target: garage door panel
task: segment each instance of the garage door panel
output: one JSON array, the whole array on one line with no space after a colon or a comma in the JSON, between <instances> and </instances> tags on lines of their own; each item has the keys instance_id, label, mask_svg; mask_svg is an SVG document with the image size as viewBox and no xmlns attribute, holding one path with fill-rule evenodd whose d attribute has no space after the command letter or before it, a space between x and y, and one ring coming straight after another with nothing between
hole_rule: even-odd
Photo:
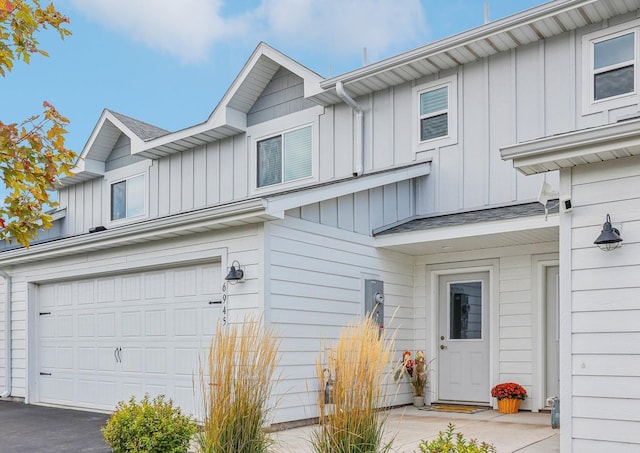
<instances>
[{"instance_id":1,"label":"garage door panel","mask_svg":"<svg viewBox=\"0 0 640 453\"><path fill-rule=\"evenodd\" d=\"M92 313L87 314L77 314L77 332L79 337L94 337L96 333L96 316Z\"/></svg>"},{"instance_id":2,"label":"garage door panel","mask_svg":"<svg viewBox=\"0 0 640 453\"><path fill-rule=\"evenodd\" d=\"M198 371L198 354L204 355L221 315L221 305L209 303L221 300L221 271L219 263L102 277L40 286L38 310L53 313L38 317L40 371L50 372L53 376L41 376L38 383L41 402L107 410L112 410L119 401L127 400L132 396L140 399L148 392L152 398L161 392L189 413L195 413L192 378Z\"/></svg>"},{"instance_id":3,"label":"garage door panel","mask_svg":"<svg viewBox=\"0 0 640 453\"><path fill-rule=\"evenodd\" d=\"M121 312L121 318L122 334L123 336L138 337L142 335L142 315L140 311L135 311L131 312Z\"/></svg>"},{"instance_id":4,"label":"garage door panel","mask_svg":"<svg viewBox=\"0 0 640 453\"><path fill-rule=\"evenodd\" d=\"M144 370L142 370L142 349L139 347L135 347L127 346L120 351L119 355L122 365L122 370L125 372L134 372L139 373Z\"/></svg>"},{"instance_id":5,"label":"garage door panel","mask_svg":"<svg viewBox=\"0 0 640 453\"><path fill-rule=\"evenodd\" d=\"M87 305L94 304L95 300L94 285L94 281L84 281L78 283L78 305Z\"/></svg>"},{"instance_id":6,"label":"garage door panel","mask_svg":"<svg viewBox=\"0 0 640 453\"><path fill-rule=\"evenodd\" d=\"M145 312L144 314L145 336L166 336L166 312L163 310L151 310Z\"/></svg>"},{"instance_id":7,"label":"garage door panel","mask_svg":"<svg viewBox=\"0 0 640 453\"><path fill-rule=\"evenodd\" d=\"M98 337L116 337L116 312L106 312L104 313L98 313Z\"/></svg>"},{"instance_id":8,"label":"garage door panel","mask_svg":"<svg viewBox=\"0 0 640 453\"><path fill-rule=\"evenodd\" d=\"M107 279L101 279L97 281L97 299L98 303L111 303L115 302L115 278L109 278Z\"/></svg>"},{"instance_id":9,"label":"garage door panel","mask_svg":"<svg viewBox=\"0 0 640 453\"><path fill-rule=\"evenodd\" d=\"M97 348L93 347L78 347L78 370L84 371L96 369L96 362Z\"/></svg>"}]
</instances>

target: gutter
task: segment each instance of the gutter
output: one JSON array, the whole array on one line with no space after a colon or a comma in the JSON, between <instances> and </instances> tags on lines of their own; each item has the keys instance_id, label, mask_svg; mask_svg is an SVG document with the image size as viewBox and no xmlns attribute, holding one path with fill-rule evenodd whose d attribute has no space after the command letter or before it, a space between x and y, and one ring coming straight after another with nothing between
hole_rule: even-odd
<instances>
[{"instance_id":1,"label":"gutter","mask_svg":"<svg viewBox=\"0 0 640 453\"><path fill-rule=\"evenodd\" d=\"M5 288L6 291L5 310L5 384L4 391L0 394L0 398L6 398L10 396L12 392L12 338L11 317L12 299L11 295L12 289L12 283L11 276L3 270L0 270L0 275L4 278L6 283Z\"/></svg>"},{"instance_id":2,"label":"gutter","mask_svg":"<svg viewBox=\"0 0 640 453\"><path fill-rule=\"evenodd\" d=\"M356 115L358 131L355 136L355 147L358 151L358 157L354 165L353 177L361 176L364 172L364 115L362 107L345 91L342 81L336 81L336 90L337 94L352 110Z\"/></svg>"}]
</instances>

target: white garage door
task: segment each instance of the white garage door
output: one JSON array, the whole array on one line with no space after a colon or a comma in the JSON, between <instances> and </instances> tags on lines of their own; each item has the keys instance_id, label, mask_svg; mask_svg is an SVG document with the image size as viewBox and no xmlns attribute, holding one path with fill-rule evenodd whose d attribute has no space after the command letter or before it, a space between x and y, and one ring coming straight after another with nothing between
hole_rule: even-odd
<instances>
[{"instance_id":1,"label":"white garage door","mask_svg":"<svg viewBox=\"0 0 640 453\"><path fill-rule=\"evenodd\" d=\"M199 353L203 358L221 313L221 280L219 263L160 270L42 285L39 292L38 324L39 342L38 396L40 402L96 409L113 410L117 402L134 396L139 400L146 392L151 396L164 394L189 413L195 414L193 375L197 375Z\"/></svg>"}]
</instances>

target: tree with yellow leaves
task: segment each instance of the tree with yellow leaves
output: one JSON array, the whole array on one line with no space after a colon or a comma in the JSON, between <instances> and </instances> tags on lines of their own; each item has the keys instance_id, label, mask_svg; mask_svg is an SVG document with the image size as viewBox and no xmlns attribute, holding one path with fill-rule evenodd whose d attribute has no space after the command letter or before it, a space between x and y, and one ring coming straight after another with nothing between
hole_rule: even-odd
<instances>
[{"instance_id":1,"label":"tree with yellow leaves","mask_svg":"<svg viewBox=\"0 0 640 453\"><path fill-rule=\"evenodd\" d=\"M58 177L69 174L76 157L75 153L65 147L65 128L69 121L45 100L42 112L19 123L5 124L0 118L0 176L6 188L6 196L0 208L0 240L12 240L26 246L37 236L38 230L51 227L52 217L44 212L46 208L57 206L55 202L49 197ZM49 55L38 46L37 33L50 27L57 31L62 39L71 33L65 26L70 20L57 11L52 3L43 8L38 0L0 0L0 75L5 76L13 67L15 60L29 64L32 54Z\"/></svg>"}]
</instances>

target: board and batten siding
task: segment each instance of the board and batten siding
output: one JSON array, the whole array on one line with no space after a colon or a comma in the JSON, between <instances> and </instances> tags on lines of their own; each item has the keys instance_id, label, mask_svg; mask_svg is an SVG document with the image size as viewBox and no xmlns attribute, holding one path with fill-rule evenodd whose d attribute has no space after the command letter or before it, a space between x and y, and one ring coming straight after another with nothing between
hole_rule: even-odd
<instances>
[{"instance_id":1,"label":"board and batten siding","mask_svg":"<svg viewBox=\"0 0 640 453\"><path fill-rule=\"evenodd\" d=\"M405 220L414 215L415 199L415 180L406 180L400 182L342 196L307 205L287 211L287 215L308 221L370 236L373 229Z\"/></svg>"},{"instance_id":2,"label":"board and batten siding","mask_svg":"<svg viewBox=\"0 0 640 453\"><path fill-rule=\"evenodd\" d=\"M536 411L544 405L540 370L543 366L540 351L544 341L541 331L542 297L540 291L535 285L542 285L535 264L537 258L552 261L558 259L558 241L528 245L421 256L416 257L415 271L415 345L423 345L429 359L435 358L430 379L436 379L438 346L437 317L438 312L437 301L432 298L437 294L432 284L433 273L448 272L464 273L476 268L491 269L491 282L498 287L490 289L490 332L492 344L490 370L491 386L501 382L518 382L527 389L529 399L522 402L521 408ZM488 393L488 401L494 402Z\"/></svg>"},{"instance_id":3,"label":"board and batten siding","mask_svg":"<svg viewBox=\"0 0 640 453\"><path fill-rule=\"evenodd\" d=\"M563 356L569 368L571 416L571 439L574 451L638 451L640 447L640 303L640 157L630 157L613 161L575 167L570 170L573 210L570 219L570 253L571 303L561 304L562 309L570 321L570 356ZM620 248L609 252L602 251L592 244L601 230L607 214L610 214L614 227L619 229L624 242Z\"/></svg>"},{"instance_id":4,"label":"board and batten siding","mask_svg":"<svg viewBox=\"0 0 640 453\"><path fill-rule=\"evenodd\" d=\"M315 371L315 362L323 348L336 341L342 327L364 315L364 280L373 278L384 281L385 303L385 326L387 334L395 334L398 361L404 349L413 349L413 257L395 252L374 249L372 239L356 233L339 231L335 228L287 216L284 220L269 222L265 227L265 261L268 261L265 271L268 321L282 340L281 345L282 358L281 363L282 374L276 388L277 405L274 414L277 421L306 419L318 416L315 397L320 390ZM406 381L397 396L396 403L408 403L412 394ZM390 386L390 394L395 396L395 387Z\"/></svg>"},{"instance_id":5,"label":"board and batten siding","mask_svg":"<svg viewBox=\"0 0 640 453\"><path fill-rule=\"evenodd\" d=\"M12 360L13 365L12 384L12 396L27 398L28 402L35 402L27 390L27 371L31 377L37 370L28 367L34 367L36 358L33 348L37 348L35 334L27 339L27 324L33 322L35 303L33 288L29 284L49 283L78 280L100 275L115 275L148 269L169 268L183 266L193 263L239 261L245 271L244 284L232 286L228 291L229 323L241 323L247 313L262 312L263 295L260 280L262 237L262 224L251 225L177 237L121 247L60 257L53 260L45 260L17 267L10 272L12 276L12 321L13 337ZM4 349L0 349L0 373L4 373ZM5 300L4 283L0 283L0 300ZM4 320L4 302L0 306L0 320ZM227 272L222 268L221 282ZM4 341L3 335L0 342Z\"/></svg>"}]
</instances>

